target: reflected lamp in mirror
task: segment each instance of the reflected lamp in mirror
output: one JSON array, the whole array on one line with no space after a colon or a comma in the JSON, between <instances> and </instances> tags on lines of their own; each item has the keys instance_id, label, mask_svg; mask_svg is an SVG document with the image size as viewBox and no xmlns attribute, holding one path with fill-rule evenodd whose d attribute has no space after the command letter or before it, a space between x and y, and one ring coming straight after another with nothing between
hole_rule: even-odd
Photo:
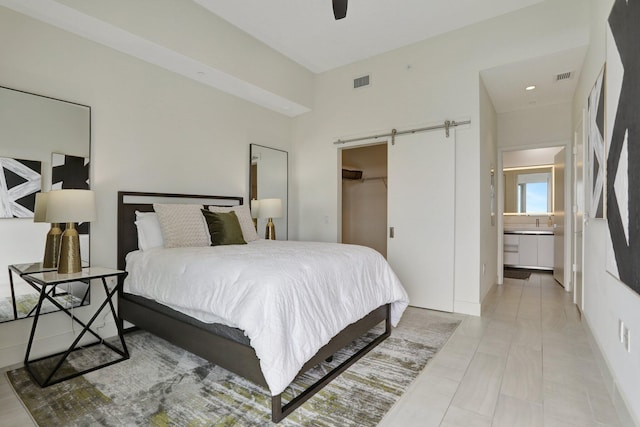
<instances>
[{"instance_id":1,"label":"reflected lamp in mirror","mask_svg":"<svg viewBox=\"0 0 640 427\"><path fill-rule=\"evenodd\" d=\"M81 267L80 246L79 237L76 227L76 223L81 222L90 222L96 220L95 197L94 191L88 190L77 190L66 189L49 191L47 199L46 222L66 223L66 228L61 237L60 253L58 265L58 272L64 274L81 272Z\"/></svg>"},{"instance_id":2,"label":"reflected lamp in mirror","mask_svg":"<svg viewBox=\"0 0 640 427\"><path fill-rule=\"evenodd\" d=\"M58 222L52 222L49 232L47 234L43 262L43 268L58 268L58 261L62 231ZM48 222L46 217L47 209L48 193L41 192L36 194L34 214L34 223L43 223Z\"/></svg>"},{"instance_id":3,"label":"reflected lamp in mirror","mask_svg":"<svg viewBox=\"0 0 640 427\"><path fill-rule=\"evenodd\" d=\"M274 240L276 239L275 226L273 222L273 218L280 218L283 212L282 209L282 200L278 198L274 198L270 199L262 199L258 201L258 214L259 218L267 218L268 220L266 227L265 235L265 239Z\"/></svg>"},{"instance_id":4,"label":"reflected lamp in mirror","mask_svg":"<svg viewBox=\"0 0 640 427\"><path fill-rule=\"evenodd\" d=\"M256 232L257 230L257 220L259 216L259 201L255 199L252 199L250 203L250 208L251 216L253 220L254 228L256 228Z\"/></svg>"}]
</instances>

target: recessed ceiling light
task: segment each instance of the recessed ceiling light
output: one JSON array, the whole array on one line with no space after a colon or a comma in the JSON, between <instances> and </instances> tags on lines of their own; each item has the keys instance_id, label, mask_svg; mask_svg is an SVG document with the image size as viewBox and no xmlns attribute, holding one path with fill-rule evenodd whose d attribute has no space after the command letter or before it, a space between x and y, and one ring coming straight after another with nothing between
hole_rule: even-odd
<instances>
[{"instance_id":1,"label":"recessed ceiling light","mask_svg":"<svg viewBox=\"0 0 640 427\"><path fill-rule=\"evenodd\" d=\"M528 86L524 89L527 91L531 91L537 88L536 87L535 85L531 85L529 86Z\"/></svg>"}]
</instances>

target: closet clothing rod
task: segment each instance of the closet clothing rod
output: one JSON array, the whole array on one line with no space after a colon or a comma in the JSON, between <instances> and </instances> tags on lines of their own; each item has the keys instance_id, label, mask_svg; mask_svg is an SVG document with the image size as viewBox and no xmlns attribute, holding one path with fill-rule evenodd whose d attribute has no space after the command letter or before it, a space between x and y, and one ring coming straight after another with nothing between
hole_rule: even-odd
<instances>
[{"instance_id":1,"label":"closet clothing rod","mask_svg":"<svg viewBox=\"0 0 640 427\"><path fill-rule=\"evenodd\" d=\"M446 137L449 137L449 131L451 127L457 127L455 126L470 124L470 120L458 122L454 121L446 120L443 124L420 128L409 129L409 130L398 131L394 129L389 133L348 139L344 140L339 139L332 143L335 145L353 142L387 137L391 136L393 145L395 142L395 136L419 132L441 129L445 129Z\"/></svg>"}]
</instances>

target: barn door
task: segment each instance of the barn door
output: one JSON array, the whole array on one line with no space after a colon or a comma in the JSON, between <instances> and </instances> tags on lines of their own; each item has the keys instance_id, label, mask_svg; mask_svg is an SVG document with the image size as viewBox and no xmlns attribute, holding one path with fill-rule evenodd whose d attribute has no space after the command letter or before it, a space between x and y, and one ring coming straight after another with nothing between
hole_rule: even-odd
<instances>
[{"instance_id":1,"label":"barn door","mask_svg":"<svg viewBox=\"0 0 640 427\"><path fill-rule=\"evenodd\" d=\"M387 259L409 294L411 306L453 312L454 290L454 240L455 192L455 130L451 130L448 139L443 130L404 135L396 138L395 144L388 144L388 230Z\"/></svg>"}]
</instances>

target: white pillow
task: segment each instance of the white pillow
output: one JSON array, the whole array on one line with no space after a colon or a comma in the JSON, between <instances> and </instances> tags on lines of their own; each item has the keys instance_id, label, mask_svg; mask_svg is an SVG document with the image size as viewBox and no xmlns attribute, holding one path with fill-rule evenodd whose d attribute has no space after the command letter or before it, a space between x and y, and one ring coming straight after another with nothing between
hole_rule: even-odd
<instances>
[{"instance_id":1,"label":"white pillow","mask_svg":"<svg viewBox=\"0 0 640 427\"><path fill-rule=\"evenodd\" d=\"M236 213L243 235L243 239L247 242L259 240L259 237L255 228L248 205L239 205L237 206L228 207L214 206L209 206L209 210L212 212L221 213L226 213L232 211Z\"/></svg>"},{"instance_id":2,"label":"white pillow","mask_svg":"<svg viewBox=\"0 0 640 427\"><path fill-rule=\"evenodd\" d=\"M142 251L157 247L161 247L164 246L164 242L161 228L156 212L143 212L135 211L136 219L135 223L138 233L138 248Z\"/></svg>"},{"instance_id":3,"label":"white pillow","mask_svg":"<svg viewBox=\"0 0 640 427\"><path fill-rule=\"evenodd\" d=\"M157 214L161 229L164 241L164 247L168 248L175 247L203 247L211 244L209 231L201 211L203 205L187 204L154 204L154 209Z\"/></svg>"}]
</instances>

